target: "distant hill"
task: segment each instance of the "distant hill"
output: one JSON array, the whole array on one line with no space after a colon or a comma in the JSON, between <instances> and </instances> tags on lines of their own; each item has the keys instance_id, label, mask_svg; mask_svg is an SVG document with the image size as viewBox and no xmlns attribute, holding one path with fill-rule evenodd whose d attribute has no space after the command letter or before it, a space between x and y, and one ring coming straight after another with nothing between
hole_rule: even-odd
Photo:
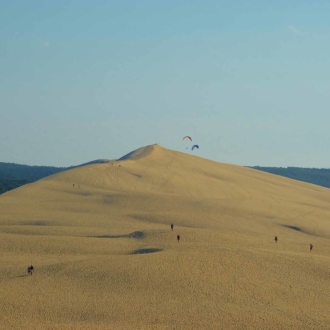
<instances>
[{"instance_id":1,"label":"distant hill","mask_svg":"<svg viewBox=\"0 0 330 330\"><path fill-rule=\"evenodd\" d=\"M0 162L0 195L8 191L19 187L25 184L31 183L51 175L70 169L83 166L100 163L104 163L113 162L117 160L101 159L91 161L80 165L68 167L37 166L21 165L22 164Z\"/></svg>"},{"instance_id":2,"label":"distant hill","mask_svg":"<svg viewBox=\"0 0 330 330\"><path fill-rule=\"evenodd\" d=\"M53 174L69 169L66 167L62 167L40 166L35 166L23 165L12 163L6 163L0 162L0 178L4 179L19 180L27 180L32 182Z\"/></svg>"},{"instance_id":3,"label":"distant hill","mask_svg":"<svg viewBox=\"0 0 330 330\"><path fill-rule=\"evenodd\" d=\"M19 187L28 183L31 183L31 181L25 180L14 180L0 179L0 194L4 193L8 191Z\"/></svg>"},{"instance_id":4,"label":"distant hill","mask_svg":"<svg viewBox=\"0 0 330 330\"><path fill-rule=\"evenodd\" d=\"M117 160L101 159L82 164L77 166L65 167L39 166L33 166L10 163L0 162L0 194L19 187L25 184L34 182L45 177L73 168L92 164L113 162ZM318 185L325 187L330 188L330 169L320 168L322 169L312 168L288 167L273 167L247 166L247 167L269 173L301 181ZM130 158L130 153L120 159L119 160Z\"/></svg>"},{"instance_id":5,"label":"distant hill","mask_svg":"<svg viewBox=\"0 0 330 330\"><path fill-rule=\"evenodd\" d=\"M67 170L69 168L63 167L37 166L21 165L22 164L8 163L0 162L0 194L18 187L28 183L34 182L38 180L53 174L63 171Z\"/></svg>"},{"instance_id":6,"label":"distant hill","mask_svg":"<svg viewBox=\"0 0 330 330\"><path fill-rule=\"evenodd\" d=\"M252 167L248 167L258 170L278 175L285 177L318 185L325 187L330 188L330 169L320 168L322 169L312 168L288 167L285 168L281 167L263 167L256 166Z\"/></svg>"}]
</instances>

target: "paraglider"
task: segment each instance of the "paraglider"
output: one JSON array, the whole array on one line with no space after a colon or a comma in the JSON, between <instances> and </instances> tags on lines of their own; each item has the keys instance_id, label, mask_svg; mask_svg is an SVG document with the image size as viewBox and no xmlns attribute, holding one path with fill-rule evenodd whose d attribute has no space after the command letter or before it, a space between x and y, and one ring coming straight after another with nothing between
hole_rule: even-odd
<instances>
[{"instance_id":1,"label":"paraglider","mask_svg":"<svg viewBox=\"0 0 330 330\"><path fill-rule=\"evenodd\" d=\"M192 142L192 138L190 136L187 136L183 137L183 141L185 138L189 138Z\"/></svg>"},{"instance_id":2,"label":"paraglider","mask_svg":"<svg viewBox=\"0 0 330 330\"><path fill-rule=\"evenodd\" d=\"M193 145L191 149L192 150L194 150L194 148L199 148L199 146L197 145Z\"/></svg>"}]
</instances>

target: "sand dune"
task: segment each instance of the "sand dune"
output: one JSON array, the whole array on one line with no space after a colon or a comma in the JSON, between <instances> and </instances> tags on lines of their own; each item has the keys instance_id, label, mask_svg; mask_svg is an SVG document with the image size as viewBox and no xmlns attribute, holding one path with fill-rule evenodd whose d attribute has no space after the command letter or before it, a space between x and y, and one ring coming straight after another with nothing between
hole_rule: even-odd
<instances>
[{"instance_id":1,"label":"sand dune","mask_svg":"<svg viewBox=\"0 0 330 330\"><path fill-rule=\"evenodd\" d=\"M0 245L2 270L0 278L0 293L1 329L33 328L38 329L330 329L330 295L328 285L330 277L330 190L325 188L234 165L219 163L152 145L137 150L113 162L94 164L65 171L6 193L0 196ZM27 276L26 269L31 262L35 267L34 276ZM308 251L310 242L314 245L313 252ZM181 237L180 243L175 239L178 233ZM169 229L174 222L174 230ZM279 240L274 242L275 234Z\"/></svg>"}]
</instances>

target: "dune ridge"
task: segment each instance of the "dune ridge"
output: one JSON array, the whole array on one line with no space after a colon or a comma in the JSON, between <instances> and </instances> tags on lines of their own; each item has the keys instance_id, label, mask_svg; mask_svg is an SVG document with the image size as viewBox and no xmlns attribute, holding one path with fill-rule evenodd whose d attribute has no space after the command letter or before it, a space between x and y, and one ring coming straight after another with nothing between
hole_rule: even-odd
<instances>
[{"instance_id":1,"label":"dune ridge","mask_svg":"<svg viewBox=\"0 0 330 330\"><path fill-rule=\"evenodd\" d=\"M3 312L0 328L73 329L328 329L330 296L328 286L330 267L330 221L329 189L234 165L221 163L167 149L157 145L150 145L136 150L114 161L77 167L51 176L0 195L0 247L3 270L1 276L0 307ZM34 276L26 276L26 268L32 262L36 270ZM180 243L175 239L178 233L181 237ZM314 245L313 251L309 251L310 242ZM275 234L280 239L274 243Z\"/></svg>"}]
</instances>

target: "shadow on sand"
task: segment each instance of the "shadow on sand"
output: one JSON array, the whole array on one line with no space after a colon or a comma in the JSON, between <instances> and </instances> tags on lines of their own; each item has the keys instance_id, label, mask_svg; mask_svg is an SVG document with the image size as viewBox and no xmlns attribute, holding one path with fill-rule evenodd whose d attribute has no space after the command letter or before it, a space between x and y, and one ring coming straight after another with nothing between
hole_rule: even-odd
<instances>
[{"instance_id":1,"label":"shadow on sand","mask_svg":"<svg viewBox=\"0 0 330 330\"><path fill-rule=\"evenodd\" d=\"M25 277L30 275L26 274L23 274L25 275L20 275L12 277L10 278L12 279Z\"/></svg>"},{"instance_id":2,"label":"shadow on sand","mask_svg":"<svg viewBox=\"0 0 330 330\"><path fill-rule=\"evenodd\" d=\"M90 236L88 237L101 238L130 238L141 239L145 237L147 235L143 232L139 231L136 231L129 234L123 235L112 235L94 236Z\"/></svg>"},{"instance_id":3,"label":"shadow on sand","mask_svg":"<svg viewBox=\"0 0 330 330\"><path fill-rule=\"evenodd\" d=\"M162 249L156 248L145 248L143 249L138 249L132 252L131 254L145 254L158 252L162 251Z\"/></svg>"},{"instance_id":4,"label":"shadow on sand","mask_svg":"<svg viewBox=\"0 0 330 330\"><path fill-rule=\"evenodd\" d=\"M300 228L295 226L286 225L282 225L283 227L291 229L297 231L302 232L304 231Z\"/></svg>"}]
</instances>

